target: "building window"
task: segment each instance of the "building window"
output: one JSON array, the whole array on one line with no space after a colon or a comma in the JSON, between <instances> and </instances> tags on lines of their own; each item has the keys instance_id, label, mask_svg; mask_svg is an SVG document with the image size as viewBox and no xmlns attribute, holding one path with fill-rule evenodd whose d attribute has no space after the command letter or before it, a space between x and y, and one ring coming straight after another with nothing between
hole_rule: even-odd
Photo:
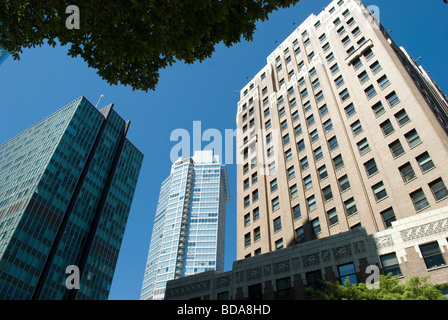
<instances>
[{"instance_id":1,"label":"building window","mask_svg":"<svg viewBox=\"0 0 448 320\"><path fill-rule=\"evenodd\" d=\"M440 178L428 184L431 190L436 201L438 201L448 197L448 192L446 187L442 179Z\"/></svg>"},{"instance_id":2,"label":"building window","mask_svg":"<svg viewBox=\"0 0 448 320\"><path fill-rule=\"evenodd\" d=\"M314 124L315 122L314 116L311 114L307 119L308 126L310 126Z\"/></svg>"},{"instance_id":3,"label":"building window","mask_svg":"<svg viewBox=\"0 0 448 320\"><path fill-rule=\"evenodd\" d=\"M416 158L417 161L423 173L431 169L435 166L428 152L425 152Z\"/></svg>"},{"instance_id":4,"label":"building window","mask_svg":"<svg viewBox=\"0 0 448 320\"><path fill-rule=\"evenodd\" d=\"M427 269L435 268L437 267L444 266L445 262L441 253L439 246L437 242L433 242L425 245L420 245L419 247L426 265Z\"/></svg>"},{"instance_id":5,"label":"building window","mask_svg":"<svg viewBox=\"0 0 448 320\"><path fill-rule=\"evenodd\" d=\"M323 189L322 188L322 192L324 200L325 201L331 200L333 198L332 189L331 191L331 186L329 185Z\"/></svg>"},{"instance_id":6,"label":"building window","mask_svg":"<svg viewBox=\"0 0 448 320\"><path fill-rule=\"evenodd\" d=\"M332 151L338 147L338 142L336 136L335 136L328 140L328 141L330 149L330 151Z\"/></svg>"},{"instance_id":7,"label":"building window","mask_svg":"<svg viewBox=\"0 0 448 320\"><path fill-rule=\"evenodd\" d=\"M303 180L304 184L305 191L306 190L307 190L312 187L312 182L311 175L306 176Z\"/></svg>"},{"instance_id":8,"label":"building window","mask_svg":"<svg viewBox=\"0 0 448 320\"><path fill-rule=\"evenodd\" d=\"M336 208L333 208L327 212L328 222L329 220L329 225L331 226L337 223L338 223L338 218Z\"/></svg>"},{"instance_id":9,"label":"building window","mask_svg":"<svg viewBox=\"0 0 448 320\"><path fill-rule=\"evenodd\" d=\"M313 235L316 235L320 233L321 231L320 223L319 218L317 218L311 221Z\"/></svg>"},{"instance_id":10,"label":"building window","mask_svg":"<svg viewBox=\"0 0 448 320\"><path fill-rule=\"evenodd\" d=\"M291 160L293 156L292 154L292 150L290 149L288 149L285 153L285 158L286 162Z\"/></svg>"},{"instance_id":11,"label":"building window","mask_svg":"<svg viewBox=\"0 0 448 320\"><path fill-rule=\"evenodd\" d=\"M299 219L300 217L301 219L301 209L299 204L297 205L292 208L293 218L295 220Z\"/></svg>"},{"instance_id":12,"label":"building window","mask_svg":"<svg viewBox=\"0 0 448 320\"><path fill-rule=\"evenodd\" d=\"M369 177L377 172L378 172L377 164L376 163L373 157L371 160L367 161L364 165L368 178Z\"/></svg>"},{"instance_id":13,"label":"building window","mask_svg":"<svg viewBox=\"0 0 448 320\"><path fill-rule=\"evenodd\" d=\"M322 117L326 115L328 113L328 109L326 104L324 105L323 106L319 108L319 111Z\"/></svg>"},{"instance_id":14,"label":"building window","mask_svg":"<svg viewBox=\"0 0 448 320\"><path fill-rule=\"evenodd\" d=\"M297 240L298 243L303 243L305 241L305 237L303 227L299 227L299 228L295 230L295 236Z\"/></svg>"},{"instance_id":15,"label":"building window","mask_svg":"<svg viewBox=\"0 0 448 320\"><path fill-rule=\"evenodd\" d=\"M291 199L293 199L298 196L298 191L297 186L295 183L294 185L290 187L290 195Z\"/></svg>"},{"instance_id":16,"label":"building window","mask_svg":"<svg viewBox=\"0 0 448 320\"><path fill-rule=\"evenodd\" d=\"M245 247L249 247L251 244L251 235L252 234L248 233L247 234L246 233L244 237L245 243Z\"/></svg>"},{"instance_id":17,"label":"building window","mask_svg":"<svg viewBox=\"0 0 448 320\"><path fill-rule=\"evenodd\" d=\"M279 209L280 208L279 197L274 198L271 202L272 202L272 210L275 211Z\"/></svg>"},{"instance_id":18,"label":"building window","mask_svg":"<svg viewBox=\"0 0 448 320\"><path fill-rule=\"evenodd\" d=\"M269 120L265 122L265 127L267 131L271 126L271 120Z\"/></svg>"},{"instance_id":19,"label":"building window","mask_svg":"<svg viewBox=\"0 0 448 320\"><path fill-rule=\"evenodd\" d=\"M372 190L376 201L379 201L387 197L387 193L383 182L382 181L372 186Z\"/></svg>"},{"instance_id":20,"label":"building window","mask_svg":"<svg viewBox=\"0 0 448 320\"><path fill-rule=\"evenodd\" d=\"M245 215L244 218L244 223L245 227L249 226L251 221L250 220L250 213L249 213Z\"/></svg>"},{"instance_id":21,"label":"building window","mask_svg":"<svg viewBox=\"0 0 448 320\"><path fill-rule=\"evenodd\" d=\"M331 119L329 119L323 123L324 128L326 132L328 132L333 129L333 125Z\"/></svg>"},{"instance_id":22,"label":"building window","mask_svg":"<svg viewBox=\"0 0 448 320\"><path fill-rule=\"evenodd\" d=\"M414 129L412 129L412 130L405 134L406 141L407 141L411 149L412 148L416 146L420 143L421 143L421 140L416 130Z\"/></svg>"},{"instance_id":23,"label":"building window","mask_svg":"<svg viewBox=\"0 0 448 320\"><path fill-rule=\"evenodd\" d=\"M404 149L401 144L399 140L398 139L396 140L390 144L389 145L390 150L394 158L395 158L405 153Z\"/></svg>"},{"instance_id":24,"label":"building window","mask_svg":"<svg viewBox=\"0 0 448 320\"><path fill-rule=\"evenodd\" d=\"M382 131L384 136L387 136L393 132L394 132L394 128L390 120L388 119L379 125Z\"/></svg>"},{"instance_id":25,"label":"building window","mask_svg":"<svg viewBox=\"0 0 448 320\"><path fill-rule=\"evenodd\" d=\"M260 241L261 235L260 227L258 227L254 229L254 243L258 241L259 239Z\"/></svg>"},{"instance_id":26,"label":"building window","mask_svg":"<svg viewBox=\"0 0 448 320\"><path fill-rule=\"evenodd\" d=\"M250 196L246 196L244 199L244 207L248 207L250 204Z\"/></svg>"},{"instance_id":27,"label":"building window","mask_svg":"<svg viewBox=\"0 0 448 320\"><path fill-rule=\"evenodd\" d=\"M359 142L357 144L360 154L362 155L369 151L370 149L368 142L366 137Z\"/></svg>"},{"instance_id":28,"label":"building window","mask_svg":"<svg viewBox=\"0 0 448 320\"><path fill-rule=\"evenodd\" d=\"M361 60L359 59L361 58L356 58L353 62L353 66L355 70L358 70L363 65Z\"/></svg>"},{"instance_id":29,"label":"building window","mask_svg":"<svg viewBox=\"0 0 448 320\"><path fill-rule=\"evenodd\" d=\"M347 175L345 175L338 179L338 180L341 191L342 192L350 188L350 183Z\"/></svg>"},{"instance_id":30,"label":"building window","mask_svg":"<svg viewBox=\"0 0 448 320\"><path fill-rule=\"evenodd\" d=\"M248 286L248 296L249 300L261 300L262 298L262 285L260 284L256 284L254 285Z\"/></svg>"},{"instance_id":31,"label":"building window","mask_svg":"<svg viewBox=\"0 0 448 320\"><path fill-rule=\"evenodd\" d=\"M286 145L290 143L290 141L289 134L286 134L283 138L283 144Z\"/></svg>"},{"instance_id":32,"label":"building window","mask_svg":"<svg viewBox=\"0 0 448 320\"><path fill-rule=\"evenodd\" d=\"M368 73L365 71L362 72L362 73L358 75L359 80L361 83L362 84L363 84L369 80L370 79Z\"/></svg>"},{"instance_id":33,"label":"building window","mask_svg":"<svg viewBox=\"0 0 448 320\"><path fill-rule=\"evenodd\" d=\"M330 68L332 75L333 73L333 75L339 71L339 68L337 63L336 63Z\"/></svg>"},{"instance_id":34,"label":"building window","mask_svg":"<svg viewBox=\"0 0 448 320\"><path fill-rule=\"evenodd\" d=\"M272 174L276 172L276 165L275 161L269 164L269 174Z\"/></svg>"},{"instance_id":35,"label":"building window","mask_svg":"<svg viewBox=\"0 0 448 320\"><path fill-rule=\"evenodd\" d=\"M353 103L350 104L346 107L344 109L347 116L348 117L349 117L356 113L355 107Z\"/></svg>"},{"instance_id":36,"label":"building window","mask_svg":"<svg viewBox=\"0 0 448 320\"><path fill-rule=\"evenodd\" d=\"M329 43L328 42L322 47L324 51L325 52L326 52L331 48Z\"/></svg>"},{"instance_id":37,"label":"building window","mask_svg":"<svg viewBox=\"0 0 448 320\"><path fill-rule=\"evenodd\" d=\"M315 130L313 130L310 134L310 135L312 142L314 142L318 140L319 138L318 133L316 128Z\"/></svg>"},{"instance_id":38,"label":"building window","mask_svg":"<svg viewBox=\"0 0 448 320\"><path fill-rule=\"evenodd\" d=\"M304 170L305 170L309 167L309 163L307 157L305 156L304 158L300 160L301 165L301 169Z\"/></svg>"},{"instance_id":39,"label":"building window","mask_svg":"<svg viewBox=\"0 0 448 320\"><path fill-rule=\"evenodd\" d=\"M333 52L331 53L330 54L326 56L327 63L329 63L333 61L335 57L334 58L334 54Z\"/></svg>"},{"instance_id":40,"label":"building window","mask_svg":"<svg viewBox=\"0 0 448 320\"><path fill-rule=\"evenodd\" d=\"M283 240L282 238L278 240L275 242L276 251L277 250L282 249L283 247Z\"/></svg>"},{"instance_id":41,"label":"building window","mask_svg":"<svg viewBox=\"0 0 448 320\"><path fill-rule=\"evenodd\" d=\"M402 275L401 269L400 269L398 260L395 252L392 253L380 256L381 263L383 267L384 274L386 275L390 274L393 276L398 276Z\"/></svg>"},{"instance_id":42,"label":"building window","mask_svg":"<svg viewBox=\"0 0 448 320\"><path fill-rule=\"evenodd\" d=\"M299 113L297 110L292 114L293 122L294 122L298 120L299 120Z\"/></svg>"},{"instance_id":43,"label":"building window","mask_svg":"<svg viewBox=\"0 0 448 320\"><path fill-rule=\"evenodd\" d=\"M377 74L381 69L382 71L382 68L379 62L377 61L373 63L370 67L371 70L373 74Z\"/></svg>"},{"instance_id":44,"label":"building window","mask_svg":"<svg viewBox=\"0 0 448 320\"><path fill-rule=\"evenodd\" d=\"M248 172L249 170L249 164L245 164L243 167L243 172L244 174Z\"/></svg>"},{"instance_id":45,"label":"building window","mask_svg":"<svg viewBox=\"0 0 448 320\"><path fill-rule=\"evenodd\" d=\"M372 49L367 49L369 50L366 50L363 54L366 60L367 61L369 61L373 56L374 58L374 51L373 53Z\"/></svg>"},{"instance_id":46,"label":"building window","mask_svg":"<svg viewBox=\"0 0 448 320\"><path fill-rule=\"evenodd\" d=\"M287 124L287 120L284 120L281 124L281 130L283 131L287 129L288 125Z\"/></svg>"},{"instance_id":47,"label":"building window","mask_svg":"<svg viewBox=\"0 0 448 320\"><path fill-rule=\"evenodd\" d=\"M308 198L307 199L308 211L310 212L316 209L316 203L315 196L313 195Z\"/></svg>"},{"instance_id":48,"label":"building window","mask_svg":"<svg viewBox=\"0 0 448 320\"><path fill-rule=\"evenodd\" d=\"M419 211L429 206L429 204L425 195L422 189L421 188L410 194L410 198L411 197L413 203L416 210L417 211Z\"/></svg>"},{"instance_id":49,"label":"building window","mask_svg":"<svg viewBox=\"0 0 448 320\"><path fill-rule=\"evenodd\" d=\"M259 198L259 196L258 189L254 191L253 190L252 197L252 201L254 202L258 200Z\"/></svg>"},{"instance_id":50,"label":"building window","mask_svg":"<svg viewBox=\"0 0 448 320\"><path fill-rule=\"evenodd\" d=\"M254 209L252 215L253 213L253 221L257 221L258 220L260 216L259 215L259 209L258 207Z\"/></svg>"},{"instance_id":51,"label":"building window","mask_svg":"<svg viewBox=\"0 0 448 320\"><path fill-rule=\"evenodd\" d=\"M350 95L348 89L344 89L339 95L340 95L340 98L342 102L343 102L350 98Z\"/></svg>"},{"instance_id":52,"label":"building window","mask_svg":"<svg viewBox=\"0 0 448 320\"><path fill-rule=\"evenodd\" d=\"M258 180L258 173L256 172L252 174L252 184L256 183Z\"/></svg>"},{"instance_id":53,"label":"building window","mask_svg":"<svg viewBox=\"0 0 448 320\"><path fill-rule=\"evenodd\" d=\"M384 112L385 114L385 110L381 102L376 103L373 107L372 105L372 109L376 117L378 117L382 115Z\"/></svg>"},{"instance_id":54,"label":"building window","mask_svg":"<svg viewBox=\"0 0 448 320\"><path fill-rule=\"evenodd\" d=\"M334 158L333 157L333 162L335 167L335 171L336 171L342 168L343 166L344 168L344 164L343 159L341 155L339 155Z\"/></svg>"},{"instance_id":55,"label":"building window","mask_svg":"<svg viewBox=\"0 0 448 320\"><path fill-rule=\"evenodd\" d=\"M308 102L305 102L303 106L305 113L311 110L311 105L310 101L306 101Z\"/></svg>"},{"instance_id":56,"label":"building window","mask_svg":"<svg viewBox=\"0 0 448 320\"><path fill-rule=\"evenodd\" d=\"M415 178L416 176L414 171L410 163L409 162L403 165L404 166L399 167L399 170L403 180L405 183Z\"/></svg>"},{"instance_id":57,"label":"building window","mask_svg":"<svg viewBox=\"0 0 448 320\"><path fill-rule=\"evenodd\" d=\"M304 150L305 148L305 143L303 139L299 141L297 145L298 147L298 151L300 152Z\"/></svg>"},{"instance_id":58,"label":"building window","mask_svg":"<svg viewBox=\"0 0 448 320\"><path fill-rule=\"evenodd\" d=\"M244 190L248 189L250 185L249 180L249 178L248 178L244 180Z\"/></svg>"},{"instance_id":59,"label":"building window","mask_svg":"<svg viewBox=\"0 0 448 320\"><path fill-rule=\"evenodd\" d=\"M316 79L312 82L312 85L314 90L318 88L320 86L320 82L318 78Z\"/></svg>"},{"instance_id":60,"label":"building window","mask_svg":"<svg viewBox=\"0 0 448 320\"><path fill-rule=\"evenodd\" d=\"M363 131L363 130L360 120L355 121L352 125L351 123L351 129L353 133L354 137L355 136Z\"/></svg>"},{"instance_id":61,"label":"building window","mask_svg":"<svg viewBox=\"0 0 448 320\"><path fill-rule=\"evenodd\" d=\"M343 45L346 46L351 42L351 40L349 36L347 36L343 38L342 41Z\"/></svg>"},{"instance_id":62,"label":"building window","mask_svg":"<svg viewBox=\"0 0 448 320\"><path fill-rule=\"evenodd\" d=\"M271 181L270 184L271 192L275 192L278 188L277 179L275 179Z\"/></svg>"},{"instance_id":63,"label":"building window","mask_svg":"<svg viewBox=\"0 0 448 320\"><path fill-rule=\"evenodd\" d=\"M283 279L279 279L276 281L277 285L277 299L280 300L291 300L293 297L292 292L291 281L289 277Z\"/></svg>"},{"instance_id":64,"label":"building window","mask_svg":"<svg viewBox=\"0 0 448 320\"><path fill-rule=\"evenodd\" d=\"M396 112L395 117L399 125L402 126L406 124L406 123L410 121L409 117L404 109L401 109L397 114Z\"/></svg>"},{"instance_id":65,"label":"building window","mask_svg":"<svg viewBox=\"0 0 448 320\"><path fill-rule=\"evenodd\" d=\"M277 232L281 230L282 229L281 218L282 217L276 217L278 218L274 219L274 232Z\"/></svg>"},{"instance_id":66,"label":"building window","mask_svg":"<svg viewBox=\"0 0 448 320\"><path fill-rule=\"evenodd\" d=\"M318 168L319 180L322 180L328 177L328 173L327 170L326 165L321 166L323 167Z\"/></svg>"},{"instance_id":67,"label":"building window","mask_svg":"<svg viewBox=\"0 0 448 320\"><path fill-rule=\"evenodd\" d=\"M373 85L370 85L365 91L365 93L368 99L372 99L377 93Z\"/></svg>"},{"instance_id":68,"label":"building window","mask_svg":"<svg viewBox=\"0 0 448 320\"><path fill-rule=\"evenodd\" d=\"M323 158L322 148L320 147L318 147L318 148L314 150L315 160L317 161Z\"/></svg>"},{"instance_id":69,"label":"building window","mask_svg":"<svg viewBox=\"0 0 448 320\"><path fill-rule=\"evenodd\" d=\"M321 91L316 95L316 99L318 103L322 101L324 99L324 95L322 91Z\"/></svg>"},{"instance_id":70,"label":"building window","mask_svg":"<svg viewBox=\"0 0 448 320\"><path fill-rule=\"evenodd\" d=\"M345 285L346 280L348 279L349 283L353 285L359 284L358 283L355 268L353 263L348 263L350 264L343 265L338 267L339 271L340 280L341 284Z\"/></svg>"},{"instance_id":71,"label":"building window","mask_svg":"<svg viewBox=\"0 0 448 320\"><path fill-rule=\"evenodd\" d=\"M385 210L380 213L382 217L384 224L386 228L391 228L392 226L392 222L396 221L396 219L394 211L392 207L389 208Z\"/></svg>"},{"instance_id":72,"label":"building window","mask_svg":"<svg viewBox=\"0 0 448 320\"><path fill-rule=\"evenodd\" d=\"M347 217L348 217L356 213L357 213L357 209L355 201L353 197L349 199L345 201L344 200L344 205Z\"/></svg>"},{"instance_id":73,"label":"building window","mask_svg":"<svg viewBox=\"0 0 448 320\"><path fill-rule=\"evenodd\" d=\"M295 171L294 166L291 166L291 167L287 169L288 173L288 179L291 179L295 177Z\"/></svg>"},{"instance_id":74,"label":"building window","mask_svg":"<svg viewBox=\"0 0 448 320\"><path fill-rule=\"evenodd\" d=\"M390 82L386 75L384 75L377 80L377 81L381 89L385 89L390 83Z\"/></svg>"},{"instance_id":75,"label":"building window","mask_svg":"<svg viewBox=\"0 0 448 320\"><path fill-rule=\"evenodd\" d=\"M387 96L386 95L386 99L391 107L392 107L399 103L400 101L400 100L394 90L392 93Z\"/></svg>"}]
</instances>

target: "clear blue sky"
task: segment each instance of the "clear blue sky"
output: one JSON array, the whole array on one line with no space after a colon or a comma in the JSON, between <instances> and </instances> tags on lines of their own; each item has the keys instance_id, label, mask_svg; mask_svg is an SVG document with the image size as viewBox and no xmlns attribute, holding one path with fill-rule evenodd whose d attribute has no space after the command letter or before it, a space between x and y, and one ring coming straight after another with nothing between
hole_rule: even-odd
<instances>
[{"instance_id":1,"label":"clear blue sky","mask_svg":"<svg viewBox=\"0 0 448 320\"><path fill-rule=\"evenodd\" d=\"M177 143L169 141L172 130L182 128L192 132L193 121L201 121L202 130L217 129L224 135L225 129L234 129L239 91L266 63L266 58L277 46L276 41L281 42L299 25L312 13L318 13L331 1L315 0L301 0L296 6L273 13L268 21L259 24L253 42L243 42L230 48L220 45L211 59L192 65L177 64L161 72L160 82L155 92L139 92L123 86L110 86L80 59L74 59L66 56L67 48L59 47L44 47L25 50L20 61L15 61L11 57L0 66L0 144L6 141L80 96L85 96L94 106L102 93L106 96L101 100L99 108L113 102L117 111L124 119L133 121L128 138L145 154L145 158L122 246L109 299L139 300L140 292L160 186L169 173L171 165L170 150ZM377 5L380 9L380 18L385 28L392 30L391 35L397 44L405 47L414 58L423 57L419 61L444 91L448 93L447 65L448 39L446 23L448 19L448 6L441 0L374 0L365 0L365 5ZM227 206L225 271L230 270L236 257L236 179L235 165L228 165L231 201Z\"/></svg>"}]
</instances>

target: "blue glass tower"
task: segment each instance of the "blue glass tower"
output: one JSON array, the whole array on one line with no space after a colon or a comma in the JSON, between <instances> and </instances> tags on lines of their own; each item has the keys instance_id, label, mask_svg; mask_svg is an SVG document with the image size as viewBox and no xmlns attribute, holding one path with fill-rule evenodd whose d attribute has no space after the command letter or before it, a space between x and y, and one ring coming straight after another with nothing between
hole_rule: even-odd
<instances>
[{"instance_id":1,"label":"blue glass tower","mask_svg":"<svg viewBox=\"0 0 448 320\"><path fill-rule=\"evenodd\" d=\"M225 202L229 201L229 196L226 167L213 156L212 151L195 152L192 158L178 160L173 164L170 175L162 184L153 229L141 294L141 300L160 300L164 298L166 283L170 280L210 270L224 271Z\"/></svg>"},{"instance_id":2,"label":"blue glass tower","mask_svg":"<svg viewBox=\"0 0 448 320\"><path fill-rule=\"evenodd\" d=\"M123 120L114 110L112 104L98 111L86 98L81 97L7 142L0 146L0 299L46 299L50 300L69 299L107 299L141 166L144 157L129 141L126 136L130 123ZM68 266L78 266L80 276L79 289L70 289L65 285L69 275L65 272Z\"/></svg>"}]
</instances>

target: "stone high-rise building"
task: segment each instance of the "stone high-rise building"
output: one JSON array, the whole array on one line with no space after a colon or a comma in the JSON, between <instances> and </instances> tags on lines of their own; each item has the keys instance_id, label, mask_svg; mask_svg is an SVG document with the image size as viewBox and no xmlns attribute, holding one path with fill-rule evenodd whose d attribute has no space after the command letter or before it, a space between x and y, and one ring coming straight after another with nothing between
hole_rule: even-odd
<instances>
[{"instance_id":1,"label":"stone high-rise building","mask_svg":"<svg viewBox=\"0 0 448 320\"><path fill-rule=\"evenodd\" d=\"M312 15L302 24L268 57L266 66L243 88L238 106L237 128L241 130L237 145L240 158L237 168L237 256L238 260L314 239L328 237L359 227L364 227L368 235L385 230L391 226L391 222L448 206L448 136L448 100L431 78L403 48L397 46L369 8L354 0L335 0L318 15Z\"/></svg>"}]
</instances>

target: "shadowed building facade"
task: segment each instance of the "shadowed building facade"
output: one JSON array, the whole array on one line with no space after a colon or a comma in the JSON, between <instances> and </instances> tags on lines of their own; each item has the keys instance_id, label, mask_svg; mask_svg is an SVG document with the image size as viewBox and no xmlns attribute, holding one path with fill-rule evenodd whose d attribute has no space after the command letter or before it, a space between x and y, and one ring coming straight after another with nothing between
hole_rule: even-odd
<instances>
[{"instance_id":1,"label":"shadowed building facade","mask_svg":"<svg viewBox=\"0 0 448 320\"><path fill-rule=\"evenodd\" d=\"M98 111L86 98L81 97L7 142L0 146L0 299L47 299L51 300L70 299L107 299L144 155L126 138L130 123L122 119L114 110L112 104ZM66 267L75 265L80 271L80 290L68 290L65 283L70 274L66 273Z\"/></svg>"}]
</instances>

